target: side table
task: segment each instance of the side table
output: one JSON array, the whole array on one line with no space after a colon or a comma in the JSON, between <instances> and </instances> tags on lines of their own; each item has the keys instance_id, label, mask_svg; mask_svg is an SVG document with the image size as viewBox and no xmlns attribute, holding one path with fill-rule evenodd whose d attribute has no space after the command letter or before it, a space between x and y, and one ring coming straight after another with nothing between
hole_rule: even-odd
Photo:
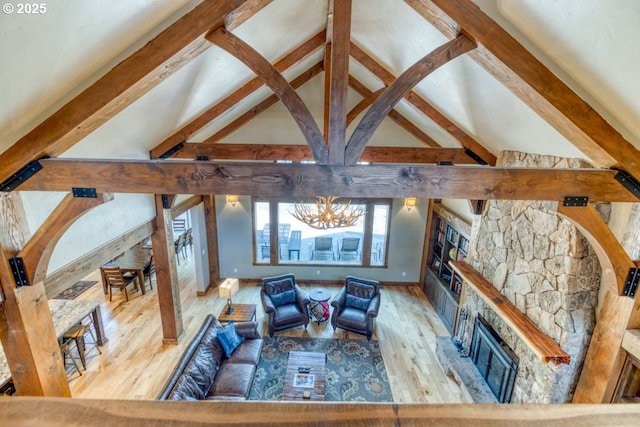
<instances>
[{"instance_id":1,"label":"side table","mask_svg":"<svg viewBox=\"0 0 640 427\"><path fill-rule=\"evenodd\" d=\"M218 316L218 320L223 324L228 323L231 319L235 322L248 322L256 320L256 304L233 304L233 311L230 315L226 313L227 309L227 305L225 305L223 309Z\"/></svg>"},{"instance_id":2,"label":"side table","mask_svg":"<svg viewBox=\"0 0 640 427\"><path fill-rule=\"evenodd\" d=\"M322 322L328 321L330 314L330 309L328 301L331 297L331 293L323 289L317 288L310 291L309 294L310 303L309 304L309 313L311 318L316 321L318 325Z\"/></svg>"}]
</instances>

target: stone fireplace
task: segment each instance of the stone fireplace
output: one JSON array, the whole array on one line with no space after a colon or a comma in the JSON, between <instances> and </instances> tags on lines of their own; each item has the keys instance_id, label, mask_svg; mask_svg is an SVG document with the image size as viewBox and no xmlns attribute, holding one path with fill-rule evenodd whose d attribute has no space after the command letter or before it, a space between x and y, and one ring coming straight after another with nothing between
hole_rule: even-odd
<instances>
[{"instance_id":1,"label":"stone fireplace","mask_svg":"<svg viewBox=\"0 0 640 427\"><path fill-rule=\"evenodd\" d=\"M510 403L518 367L518 358L487 322L479 315L475 318L471 349L471 358L474 365L496 398L499 403Z\"/></svg>"},{"instance_id":2,"label":"stone fireplace","mask_svg":"<svg viewBox=\"0 0 640 427\"><path fill-rule=\"evenodd\" d=\"M519 367L515 382L511 401L515 403L565 403L571 400L595 323L595 310L600 282L601 270L596 254L587 241L571 223L556 213L556 202L490 201L483 215L474 221L468 263L479 272L512 303L571 356L570 364L543 363L514 331L470 288L461 304L468 313L467 331L457 331L464 341L463 346L471 347L473 320L480 314L519 358ZM514 152L502 152L498 165L516 167L590 167L582 161Z\"/></svg>"}]
</instances>

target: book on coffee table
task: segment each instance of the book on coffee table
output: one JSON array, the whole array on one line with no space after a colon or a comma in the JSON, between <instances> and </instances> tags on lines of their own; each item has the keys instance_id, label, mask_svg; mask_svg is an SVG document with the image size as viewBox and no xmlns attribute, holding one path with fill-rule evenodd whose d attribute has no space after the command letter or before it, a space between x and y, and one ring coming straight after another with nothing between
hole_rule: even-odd
<instances>
[{"instance_id":1,"label":"book on coffee table","mask_svg":"<svg viewBox=\"0 0 640 427\"><path fill-rule=\"evenodd\" d=\"M293 384L294 387L309 388L313 388L314 386L314 375L312 374L303 374L297 373L299 374L295 374Z\"/></svg>"}]
</instances>

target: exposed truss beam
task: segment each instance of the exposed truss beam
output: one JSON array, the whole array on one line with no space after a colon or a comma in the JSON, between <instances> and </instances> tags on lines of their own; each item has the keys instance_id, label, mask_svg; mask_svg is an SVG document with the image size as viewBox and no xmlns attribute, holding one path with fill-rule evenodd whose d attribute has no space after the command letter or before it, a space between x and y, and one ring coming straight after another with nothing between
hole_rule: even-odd
<instances>
[{"instance_id":1,"label":"exposed truss beam","mask_svg":"<svg viewBox=\"0 0 640 427\"><path fill-rule=\"evenodd\" d=\"M0 183L5 180L29 162L44 157L56 157L64 152L105 122L146 93L210 46L203 36L212 28L221 25L225 16L244 2L240 0L205 0L78 95L0 155Z\"/></svg>"},{"instance_id":2,"label":"exposed truss beam","mask_svg":"<svg viewBox=\"0 0 640 427\"><path fill-rule=\"evenodd\" d=\"M60 238L77 219L91 209L104 203L113 200L113 194L109 193L98 194L96 198L77 198L68 193L25 245L17 256L23 258L27 273L31 283L37 283L44 280L52 253Z\"/></svg>"},{"instance_id":3,"label":"exposed truss beam","mask_svg":"<svg viewBox=\"0 0 640 427\"><path fill-rule=\"evenodd\" d=\"M214 144L186 143L183 148L174 155L171 159L195 159L199 157L205 157L212 160L249 160L268 161L288 160L297 162L314 160L307 145L261 144L234 144L226 143ZM464 149L456 148L422 148L400 147L384 147L370 146L365 148L361 160L373 163L422 164L437 164L443 162L449 162L455 164L477 164L474 160L466 154Z\"/></svg>"},{"instance_id":4,"label":"exposed truss beam","mask_svg":"<svg viewBox=\"0 0 640 427\"><path fill-rule=\"evenodd\" d=\"M177 144L186 141L194 134L205 126L248 96L264 85L263 80L259 77L255 77L221 101L211 107L206 111L151 150L151 158L157 158ZM319 48L324 44L324 31L318 33L297 47L292 51L274 64L275 68L281 73L300 61Z\"/></svg>"},{"instance_id":5,"label":"exposed truss beam","mask_svg":"<svg viewBox=\"0 0 640 427\"><path fill-rule=\"evenodd\" d=\"M229 14L227 16L225 20L225 27L228 31L232 31L243 23L248 20L265 7L270 4L273 0L246 0L241 6Z\"/></svg>"},{"instance_id":6,"label":"exposed truss beam","mask_svg":"<svg viewBox=\"0 0 640 427\"><path fill-rule=\"evenodd\" d=\"M583 196L594 202L607 201L634 202L639 200L614 178L616 170L584 169L503 168L468 166L420 166L386 165L346 166L194 162L157 160L142 161L42 159L43 169L18 187L19 190L65 191L74 186L92 186L99 192L115 192L173 194L235 194L258 195L268 197L285 196L306 197L330 194L342 197L405 197L524 200L564 200L564 196Z\"/></svg>"},{"instance_id":7,"label":"exposed truss beam","mask_svg":"<svg viewBox=\"0 0 640 427\"><path fill-rule=\"evenodd\" d=\"M469 56L505 85L600 167L618 167L624 169L636 178L640 180L640 152L631 144L600 115L511 36L470 0L432 0L428 1L416 0L404 0L446 36L450 38L461 31L478 43L478 49Z\"/></svg>"},{"instance_id":8,"label":"exposed truss beam","mask_svg":"<svg viewBox=\"0 0 640 427\"><path fill-rule=\"evenodd\" d=\"M432 147L440 147L440 145L403 115L393 108L388 114L389 118L395 122L405 130L427 146ZM361 108L363 110L370 105L384 92L385 88L382 88L374 93L369 90L365 85L352 76L349 76L349 85L362 96L366 98L352 110L349 114L350 115L354 114L353 119L355 119L355 116L361 112L357 110ZM350 124L349 115L346 121Z\"/></svg>"},{"instance_id":9,"label":"exposed truss beam","mask_svg":"<svg viewBox=\"0 0 640 427\"><path fill-rule=\"evenodd\" d=\"M203 141L203 144L210 144L219 141L237 130L252 119L267 109L274 105L280 100L277 95L273 94L264 100L236 119L215 134ZM322 71L322 63L318 63L297 77L291 82L291 87L296 89L303 85L317 75Z\"/></svg>"},{"instance_id":10,"label":"exposed truss beam","mask_svg":"<svg viewBox=\"0 0 640 427\"><path fill-rule=\"evenodd\" d=\"M351 29L351 12L352 4L351 0L333 0L333 10L331 47L329 101L328 154L328 164L337 165L345 164L345 160L347 103L349 67L349 52Z\"/></svg>"},{"instance_id":11,"label":"exposed truss beam","mask_svg":"<svg viewBox=\"0 0 640 427\"><path fill-rule=\"evenodd\" d=\"M246 43L223 28L219 28L205 36L209 41L219 46L241 61L255 72L258 76L262 78L265 84L270 87L288 109L301 131L317 162L327 164L328 151L321 132L313 117L305 104L289 83L272 64Z\"/></svg>"},{"instance_id":12,"label":"exposed truss beam","mask_svg":"<svg viewBox=\"0 0 640 427\"><path fill-rule=\"evenodd\" d=\"M482 158L488 165L495 165L496 161L496 157L483 146L434 107L423 98L415 92L411 91L404 97L407 101L424 114L429 117L439 126L448 133L464 147L472 151ZM383 67L362 49L352 42L350 51L352 57L360 63L379 79L387 86L391 84L395 81L396 77Z\"/></svg>"},{"instance_id":13,"label":"exposed truss beam","mask_svg":"<svg viewBox=\"0 0 640 427\"><path fill-rule=\"evenodd\" d=\"M437 48L410 67L389 86L366 113L351 136L347 145L345 156L345 164L351 164L356 163L369 140L379 125L395 105L419 82L436 69L463 54L475 48L475 43L465 36L461 35L453 40Z\"/></svg>"}]
</instances>

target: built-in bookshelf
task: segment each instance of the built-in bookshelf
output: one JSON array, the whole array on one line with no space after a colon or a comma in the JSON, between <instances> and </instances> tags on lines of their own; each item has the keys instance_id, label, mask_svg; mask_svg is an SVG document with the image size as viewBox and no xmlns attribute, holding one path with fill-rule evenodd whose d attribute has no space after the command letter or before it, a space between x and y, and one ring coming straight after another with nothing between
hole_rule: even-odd
<instances>
[{"instance_id":1,"label":"built-in bookshelf","mask_svg":"<svg viewBox=\"0 0 640 427\"><path fill-rule=\"evenodd\" d=\"M470 226L440 205L435 203L432 218L432 226L429 238L428 271L433 274L425 274L424 290L430 300L443 319L446 326L453 332L463 285L463 279L452 268L448 261L462 261L466 260L469 248L469 239L468 234Z\"/></svg>"},{"instance_id":2,"label":"built-in bookshelf","mask_svg":"<svg viewBox=\"0 0 640 427\"><path fill-rule=\"evenodd\" d=\"M458 300L462 287L462 280L449 265L449 261L453 260L464 261L467 257L469 242L468 238L460 233L454 226L439 215L434 212L433 221L433 243L431 247L431 263L430 268L455 296Z\"/></svg>"}]
</instances>

